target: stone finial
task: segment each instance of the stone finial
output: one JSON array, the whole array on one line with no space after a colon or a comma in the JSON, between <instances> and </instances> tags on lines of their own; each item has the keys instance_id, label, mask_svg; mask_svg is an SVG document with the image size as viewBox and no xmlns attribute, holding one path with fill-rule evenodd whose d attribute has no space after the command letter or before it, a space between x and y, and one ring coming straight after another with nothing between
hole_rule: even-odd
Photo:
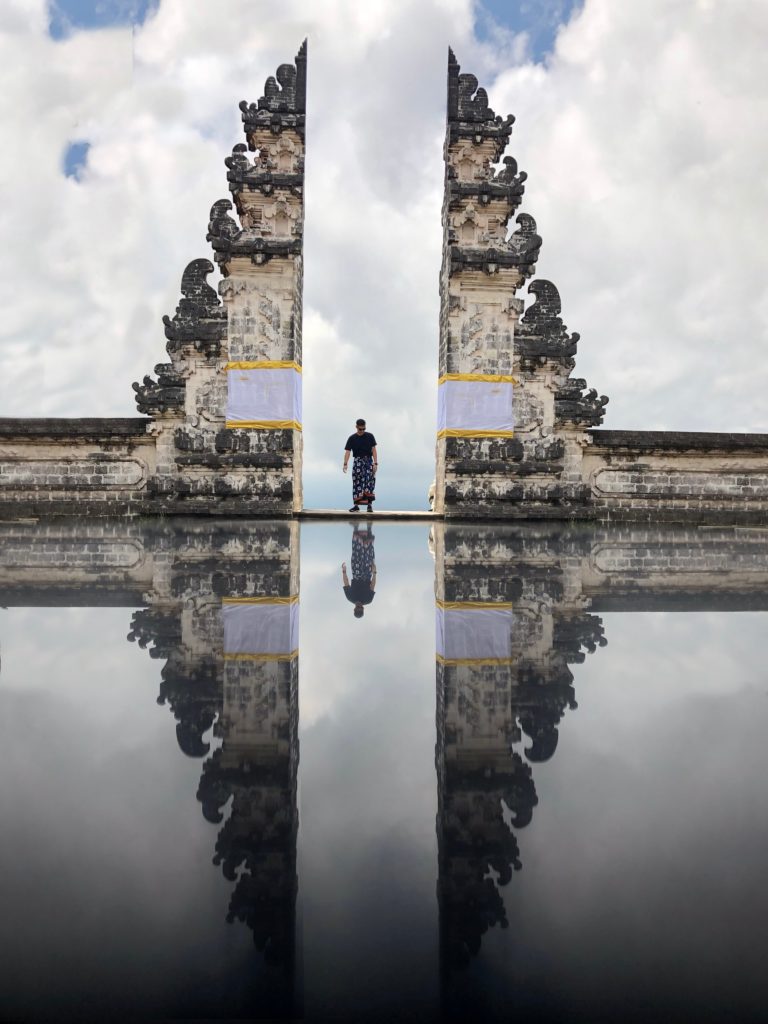
<instances>
[{"instance_id":1,"label":"stone finial","mask_svg":"<svg viewBox=\"0 0 768 1024\"><path fill-rule=\"evenodd\" d=\"M529 284L528 291L535 296L535 301L526 311L517 326L515 333L515 342L521 358L525 360L552 360L560 362L569 370L574 366L573 357L576 352L579 337L578 333L569 334L560 316L561 302L559 293L555 285L549 280L537 279Z\"/></svg>"},{"instance_id":2,"label":"stone finial","mask_svg":"<svg viewBox=\"0 0 768 1024\"><path fill-rule=\"evenodd\" d=\"M238 235L241 230L234 219L229 215L229 211L233 209L233 203L227 199L220 199L214 203L210 211L208 229L206 236L206 240L211 242L216 249L216 241L226 240L230 241Z\"/></svg>"},{"instance_id":3,"label":"stone finial","mask_svg":"<svg viewBox=\"0 0 768 1024\"><path fill-rule=\"evenodd\" d=\"M275 76L270 76L265 83L263 96L255 103L249 103L243 99L239 105L242 115L246 136L259 129L267 128L276 135L288 128L294 128L303 139L305 125L306 105L306 86L307 42L305 39L297 54L293 64L283 64L278 67Z\"/></svg>"},{"instance_id":4,"label":"stone finial","mask_svg":"<svg viewBox=\"0 0 768 1024\"><path fill-rule=\"evenodd\" d=\"M493 181L506 184L521 184L527 180L527 172L518 172L518 166L516 160L511 156L505 156L503 159L503 168L495 174Z\"/></svg>"},{"instance_id":5,"label":"stone finial","mask_svg":"<svg viewBox=\"0 0 768 1024\"><path fill-rule=\"evenodd\" d=\"M477 78L471 74L461 74L461 69L451 48L449 48L448 63L448 85L447 108L448 136L449 144L461 138L473 138L477 143L485 139L493 139L496 143L498 158L503 150L511 134L514 116L510 114L505 118L495 114L494 110L489 106L487 93L484 88L479 88Z\"/></svg>"},{"instance_id":6,"label":"stone finial","mask_svg":"<svg viewBox=\"0 0 768 1024\"><path fill-rule=\"evenodd\" d=\"M522 213L515 218L519 228L510 237L507 242L508 246L517 257L520 264L526 267L531 273L538 257L542 243L542 239L537 233L535 220L530 214Z\"/></svg>"},{"instance_id":7,"label":"stone finial","mask_svg":"<svg viewBox=\"0 0 768 1024\"><path fill-rule=\"evenodd\" d=\"M535 296L535 301L525 312L516 327L514 343L524 369L530 371L548 361L558 363L568 375L574 369L579 333L569 334L561 318L561 298L553 282L538 278L528 286L528 291ZM586 390L586 381L582 379L567 379L555 393L555 419L559 422L597 427L602 421L608 400L607 396L599 396L594 389Z\"/></svg>"},{"instance_id":8,"label":"stone finial","mask_svg":"<svg viewBox=\"0 0 768 1024\"><path fill-rule=\"evenodd\" d=\"M587 382L583 379L569 379L555 392L555 418L556 422L576 423L582 426L593 427L598 426L602 423L605 413L605 407L609 401L608 396L598 396L596 389L587 389Z\"/></svg>"},{"instance_id":9,"label":"stone finial","mask_svg":"<svg viewBox=\"0 0 768 1024\"><path fill-rule=\"evenodd\" d=\"M183 273L181 281L181 297L172 320L167 314L163 318L167 342L166 349L172 357L187 343L211 357L218 357L227 333L227 314L215 290L207 282L207 277L214 271L214 266L208 259L202 258L191 261Z\"/></svg>"},{"instance_id":10,"label":"stone finial","mask_svg":"<svg viewBox=\"0 0 768 1024\"><path fill-rule=\"evenodd\" d=\"M156 382L149 374L144 376L142 383L134 382L132 387L136 394L135 399L138 411L143 414L154 416L177 412L184 409L185 401L185 381L170 363L156 365L154 371L157 376Z\"/></svg>"},{"instance_id":11,"label":"stone finial","mask_svg":"<svg viewBox=\"0 0 768 1024\"><path fill-rule=\"evenodd\" d=\"M230 173L235 176L238 180L242 180L249 172L252 166L247 156L247 146L243 143L237 143L233 148L231 156L225 158L224 162Z\"/></svg>"}]
</instances>

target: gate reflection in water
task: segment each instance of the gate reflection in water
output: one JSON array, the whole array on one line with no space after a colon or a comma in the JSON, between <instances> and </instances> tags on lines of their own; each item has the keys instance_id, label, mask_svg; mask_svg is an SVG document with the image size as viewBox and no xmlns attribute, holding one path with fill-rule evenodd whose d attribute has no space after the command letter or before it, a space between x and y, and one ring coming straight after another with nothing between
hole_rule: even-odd
<instances>
[{"instance_id":1,"label":"gate reflection in water","mask_svg":"<svg viewBox=\"0 0 768 1024\"><path fill-rule=\"evenodd\" d=\"M299 528L296 523L96 522L2 525L3 674L0 678L0 805L4 823L2 943L5 961L0 997L3 1017L122 1013L173 1016L352 1018L508 1017L514 1007L535 1019L675 1017L761 1019L765 994L761 936L768 903L761 878L768 849L765 730L768 708L762 650L768 586L765 534L758 530L659 530L554 525L470 526L375 523L375 537L354 524L308 524L301 529L302 677L299 685ZM121 617L133 606L128 647L106 646ZM167 710L148 717L154 699L173 713L177 743L167 743ZM345 583L341 564L349 559L354 579ZM366 615L352 615L364 590Z\"/></svg>"}]
</instances>

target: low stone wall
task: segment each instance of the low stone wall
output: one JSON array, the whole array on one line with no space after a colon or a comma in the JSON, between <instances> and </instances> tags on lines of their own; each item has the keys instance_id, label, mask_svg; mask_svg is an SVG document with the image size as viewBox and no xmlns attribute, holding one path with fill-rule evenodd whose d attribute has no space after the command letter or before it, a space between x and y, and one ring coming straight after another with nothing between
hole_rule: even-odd
<instances>
[{"instance_id":1,"label":"low stone wall","mask_svg":"<svg viewBox=\"0 0 768 1024\"><path fill-rule=\"evenodd\" d=\"M118 419L0 419L0 516L103 515L147 512L152 510L148 495L149 483L156 471L156 443L148 428L152 421L145 418Z\"/></svg>"},{"instance_id":2,"label":"low stone wall","mask_svg":"<svg viewBox=\"0 0 768 1024\"><path fill-rule=\"evenodd\" d=\"M768 435L684 432L659 432L591 430L587 432L590 442L584 450L582 462L582 479L589 489L589 505L599 520L667 521L672 522L711 521L734 523L768 521Z\"/></svg>"}]
</instances>

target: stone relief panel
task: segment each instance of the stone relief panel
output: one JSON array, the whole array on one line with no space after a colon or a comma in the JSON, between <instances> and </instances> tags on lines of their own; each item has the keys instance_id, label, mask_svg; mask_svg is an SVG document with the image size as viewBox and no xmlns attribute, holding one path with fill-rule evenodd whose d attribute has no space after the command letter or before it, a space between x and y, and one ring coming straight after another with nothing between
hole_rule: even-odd
<instances>
[{"instance_id":1,"label":"stone relief panel","mask_svg":"<svg viewBox=\"0 0 768 1024\"><path fill-rule=\"evenodd\" d=\"M552 395L544 389L539 389L542 393L536 393L532 386L528 385L524 387L513 388L513 405L515 429L516 433L540 433L543 426L552 420L552 415L547 416L547 407L546 397L548 397L550 406L553 401Z\"/></svg>"},{"instance_id":2,"label":"stone relief panel","mask_svg":"<svg viewBox=\"0 0 768 1024\"><path fill-rule=\"evenodd\" d=\"M293 138L293 133L283 132L276 138L271 132L262 129L253 134L252 141L256 148L254 164L258 169L268 170L285 174L301 174L304 169L304 148L297 136Z\"/></svg>"},{"instance_id":3,"label":"stone relief panel","mask_svg":"<svg viewBox=\"0 0 768 1024\"><path fill-rule=\"evenodd\" d=\"M470 202L464 208L452 211L449 215L449 241L468 246L500 244L506 240L506 227L509 217L509 211L505 204L488 204L484 206L477 206Z\"/></svg>"},{"instance_id":4,"label":"stone relief panel","mask_svg":"<svg viewBox=\"0 0 768 1024\"><path fill-rule=\"evenodd\" d=\"M145 482L148 475L148 467L144 461L136 459L114 458L104 455L95 455L89 458L35 459L24 458L0 460L0 487L10 489L24 489L43 487L50 490L86 489L91 490L133 488Z\"/></svg>"},{"instance_id":5,"label":"stone relief panel","mask_svg":"<svg viewBox=\"0 0 768 1024\"><path fill-rule=\"evenodd\" d=\"M694 470L666 469L650 470L646 467L628 467L620 469L600 469L593 474L591 482L594 489L603 495L623 494L635 496L650 496L654 499L724 499L740 501L758 500L768 494L768 473L745 470L707 472Z\"/></svg>"},{"instance_id":6,"label":"stone relief panel","mask_svg":"<svg viewBox=\"0 0 768 1024\"><path fill-rule=\"evenodd\" d=\"M492 177L491 165L495 154L495 147L490 143L478 144L469 140L463 140L457 144L450 146L447 152L447 160L459 181L485 181Z\"/></svg>"},{"instance_id":7,"label":"stone relief panel","mask_svg":"<svg viewBox=\"0 0 768 1024\"><path fill-rule=\"evenodd\" d=\"M201 383L194 393L194 404L196 415L204 422L210 424L218 424L224 422L226 410L227 392L226 375L219 371L216 375Z\"/></svg>"},{"instance_id":8,"label":"stone relief panel","mask_svg":"<svg viewBox=\"0 0 768 1024\"><path fill-rule=\"evenodd\" d=\"M282 195L276 199L266 197L258 193L243 194L241 201L243 211L240 217L243 228L256 231L260 236L274 238L289 238L301 236L303 230L301 205L296 199Z\"/></svg>"}]
</instances>

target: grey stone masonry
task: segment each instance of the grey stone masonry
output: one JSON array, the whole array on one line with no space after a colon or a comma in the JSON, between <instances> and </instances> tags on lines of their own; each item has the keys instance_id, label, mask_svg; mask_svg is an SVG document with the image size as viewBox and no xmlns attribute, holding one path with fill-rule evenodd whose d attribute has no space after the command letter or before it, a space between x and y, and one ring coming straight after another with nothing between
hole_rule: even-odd
<instances>
[{"instance_id":1,"label":"grey stone masonry","mask_svg":"<svg viewBox=\"0 0 768 1024\"><path fill-rule=\"evenodd\" d=\"M438 425L435 509L449 518L581 517L590 515L589 496L577 468L586 427L601 423L607 399L588 389L584 380L570 378L579 335L569 334L560 318L560 296L552 282L536 279L527 288L534 300L527 309L517 291L534 272L542 241L533 218L527 213L516 214L516 229L509 235L507 226L523 198L525 177L512 156L502 156L511 134L514 118L497 116L474 75L462 74L454 55L449 51L442 266L440 277L440 324L439 379L441 419Z\"/></svg>"},{"instance_id":2,"label":"grey stone masonry","mask_svg":"<svg viewBox=\"0 0 768 1024\"><path fill-rule=\"evenodd\" d=\"M733 523L768 522L768 435L695 432L613 431L589 430L582 454L581 473L596 518L603 519L685 522L702 521Z\"/></svg>"},{"instance_id":3,"label":"grey stone masonry","mask_svg":"<svg viewBox=\"0 0 768 1024\"><path fill-rule=\"evenodd\" d=\"M31 420L0 418L0 517L87 514L109 515L124 512L144 513L152 510L149 486L155 470L155 439L147 432L147 419L47 419Z\"/></svg>"}]
</instances>

